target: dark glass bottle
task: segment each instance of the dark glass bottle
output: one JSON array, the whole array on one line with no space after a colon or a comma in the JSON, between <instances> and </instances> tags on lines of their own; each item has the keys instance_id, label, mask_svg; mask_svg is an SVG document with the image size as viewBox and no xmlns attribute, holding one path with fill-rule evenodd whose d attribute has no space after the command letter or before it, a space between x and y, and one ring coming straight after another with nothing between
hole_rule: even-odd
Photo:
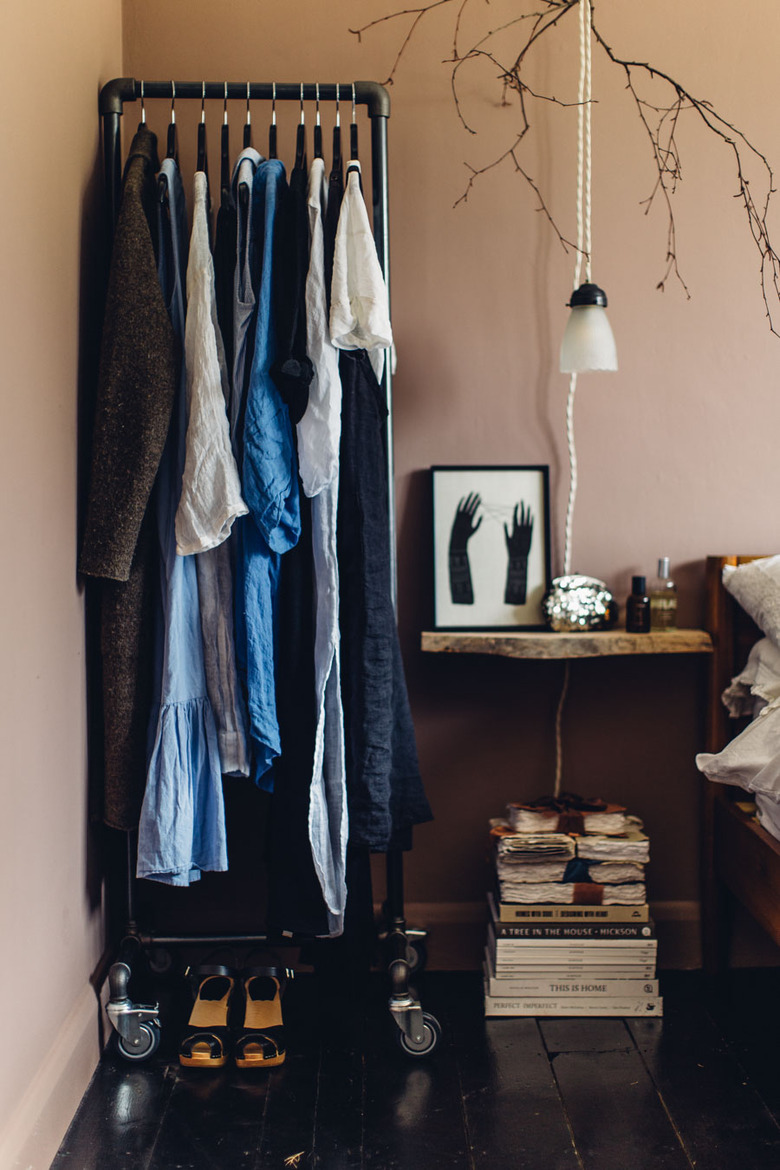
<instances>
[{"instance_id":1,"label":"dark glass bottle","mask_svg":"<svg viewBox=\"0 0 780 1170\"><path fill-rule=\"evenodd\" d=\"M642 576L632 576L632 591L627 600L626 609L626 631L633 633L645 633L650 631L651 623L651 616L650 599L646 591L646 578Z\"/></svg>"}]
</instances>

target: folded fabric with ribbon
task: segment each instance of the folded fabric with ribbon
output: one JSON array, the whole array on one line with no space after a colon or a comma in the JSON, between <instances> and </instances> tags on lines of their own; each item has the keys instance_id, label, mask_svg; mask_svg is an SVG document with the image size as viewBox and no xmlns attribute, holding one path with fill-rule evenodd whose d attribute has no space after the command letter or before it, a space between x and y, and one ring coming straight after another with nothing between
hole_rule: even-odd
<instances>
[{"instance_id":1,"label":"folded fabric with ribbon","mask_svg":"<svg viewBox=\"0 0 780 1170\"><path fill-rule=\"evenodd\" d=\"M557 797L545 796L529 802L511 802L507 807L509 824L514 831L528 833L540 833L544 832L581 834L590 833L599 833L607 835L619 835L626 832L635 821L627 815L625 806L608 802L598 797L583 797L577 794L566 792Z\"/></svg>"}]
</instances>

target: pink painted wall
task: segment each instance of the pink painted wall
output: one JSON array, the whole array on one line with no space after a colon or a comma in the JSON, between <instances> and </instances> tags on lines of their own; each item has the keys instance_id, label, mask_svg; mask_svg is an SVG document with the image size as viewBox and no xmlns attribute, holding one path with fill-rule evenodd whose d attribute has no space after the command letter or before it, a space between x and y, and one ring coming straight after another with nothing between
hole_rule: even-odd
<instances>
[{"instance_id":1,"label":"pink painted wall","mask_svg":"<svg viewBox=\"0 0 780 1170\"><path fill-rule=\"evenodd\" d=\"M561 679L561 665L427 658L418 651L420 631L431 623L431 563L427 468L436 463L548 463L552 473L554 567L560 571L567 477L564 420L567 380L556 368L573 268L523 182L506 163L479 182L466 204L453 208L467 181L466 163L484 166L505 149L518 129L517 107L501 105L492 67L482 63L462 72L464 109L479 134L465 133L452 106L448 69L454 9L444 5L426 18L406 54L393 86L390 131L392 302L398 353L395 406L401 629L424 772L437 820L419 831L407 868L407 895L412 902L467 902L481 899L485 882L484 825L510 799L546 792L552 784L554 711ZM685 179L674 199L679 261L692 298L671 281L663 294L655 287L665 267L666 229L660 205L643 214L655 177L648 145L619 73L594 51L594 278L608 290L621 371L581 379L576 412L581 484L575 519L573 567L603 577L623 600L634 572L653 572L658 555L670 555L680 587L680 622L695 626L702 617L702 560L711 551L773 549L780 464L774 453L780 416L776 387L780 342L767 329L758 282L758 261L739 205L730 150L685 116L678 127ZM576 664L565 726L565 783L569 788L623 800L644 817L654 840L651 894L655 900L690 903L697 898L698 781L692 758L700 743L701 666L693 660L666 660ZM125 5L125 71L138 77L280 80L386 78L406 27L400 22L378 26L359 43L347 30L393 8L379 0L291 0L285 6L235 2L129 0ZM665 0L630 5L609 0L597 9L606 41L626 56L655 63L715 105L767 151L776 153L777 73L774 60L780 13L748 0L735 23L732 3L684 6ZM575 110L543 103L533 107L524 160L566 236L574 235ZM576 26L571 19L542 46L532 72L533 85L567 102L576 98ZM517 13L516 5L498 3L466 10L462 45ZM184 138L192 160L195 114L179 112ZM161 102L149 118L163 132L168 112ZM290 110L281 153L293 149ZM209 114L215 142L220 113L215 102ZM269 111L256 107L255 124L264 127Z\"/></svg>"},{"instance_id":2,"label":"pink painted wall","mask_svg":"<svg viewBox=\"0 0 780 1170\"><path fill-rule=\"evenodd\" d=\"M0 104L0 152L4 170L0 244L3 277L0 292L0 346L3 356L3 425L0 429L0 505L5 553L0 592L3 668L0 683L0 740L3 750L0 832L0 936L3 940L0 986L4 1052L0 1067L0 1163L10 1167L29 1126L35 1123L34 1144L25 1146L23 1166L47 1167L97 1057L96 1011L88 1005L89 1046L82 1045L88 976L103 946L99 893L88 881L83 598L76 579L77 410L80 381L87 376L92 353L89 324L95 313L100 240L93 233L99 211L97 96L100 82L118 72L121 60L120 0L86 0L73 7L40 0L34 4L6 6L0 56L4 100ZM57 1069L47 1068L47 1057L68 1027L69 1040ZM70 1082L48 1111L48 1094L71 1060Z\"/></svg>"}]
</instances>

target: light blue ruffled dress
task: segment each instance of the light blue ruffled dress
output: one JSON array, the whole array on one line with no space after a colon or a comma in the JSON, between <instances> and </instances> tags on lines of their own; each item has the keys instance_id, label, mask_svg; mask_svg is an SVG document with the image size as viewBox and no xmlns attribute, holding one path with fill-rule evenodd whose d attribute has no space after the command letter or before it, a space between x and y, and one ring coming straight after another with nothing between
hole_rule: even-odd
<instances>
[{"instance_id":1,"label":"light blue ruffled dress","mask_svg":"<svg viewBox=\"0 0 780 1170\"><path fill-rule=\"evenodd\" d=\"M157 632L158 704L153 708L150 723L150 756L138 834L137 876L183 887L198 879L202 871L223 871L228 868L222 783L216 722L207 694L200 620L197 572L194 557L177 555L174 522L180 494L185 455L186 397L183 362L168 439L157 476L155 501L160 547L160 620ZM184 195L179 169L174 160L165 159L158 178L166 186L166 198L158 204L158 274L171 319L183 351L185 328L185 281L187 258L187 233Z\"/></svg>"}]
</instances>

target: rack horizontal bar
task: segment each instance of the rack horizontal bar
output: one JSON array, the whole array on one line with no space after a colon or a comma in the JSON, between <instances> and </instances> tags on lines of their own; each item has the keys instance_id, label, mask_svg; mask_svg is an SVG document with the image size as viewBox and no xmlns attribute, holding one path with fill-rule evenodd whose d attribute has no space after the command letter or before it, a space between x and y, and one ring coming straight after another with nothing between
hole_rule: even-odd
<instances>
[{"instance_id":1,"label":"rack horizontal bar","mask_svg":"<svg viewBox=\"0 0 780 1170\"><path fill-rule=\"evenodd\" d=\"M275 93L276 101L299 101L301 97L301 82L247 82L157 81L143 80L144 99L171 99L175 92L175 100L200 99L204 96L210 100L224 100L226 83L228 100L271 100ZM354 84L356 104L367 105L369 116L390 116L390 99L387 88L372 80L338 83L339 101L346 106L352 102L352 88ZM99 100L100 115L111 113L122 114L123 103L139 100L141 95L141 81L134 78L116 78L103 85ZM306 102L316 100L318 86L320 102L332 102L337 100L337 83L310 83L303 83L303 97Z\"/></svg>"}]
</instances>

